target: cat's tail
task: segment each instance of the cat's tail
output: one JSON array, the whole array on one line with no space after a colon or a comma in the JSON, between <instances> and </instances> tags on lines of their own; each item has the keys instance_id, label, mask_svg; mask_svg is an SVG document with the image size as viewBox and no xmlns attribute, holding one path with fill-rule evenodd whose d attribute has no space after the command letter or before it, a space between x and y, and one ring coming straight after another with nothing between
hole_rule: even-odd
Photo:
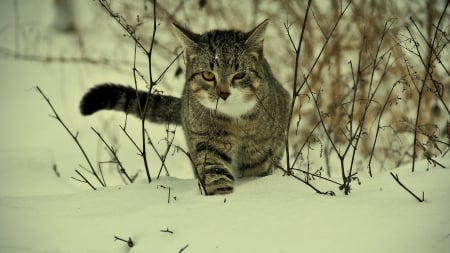
<instances>
[{"instance_id":1,"label":"cat's tail","mask_svg":"<svg viewBox=\"0 0 450 253\"><path fill-rule=\"evenodd\" d=\"M100 110L118 110L141 118L141 107L143 112L146 101L147 103L146 119L152 122L159 123L164 123L181 124L181 115L180 111L181 107L181 99L175 97L158 94L150 94L147 101L147 98L148 92L141 91L137 91L133 88L121 85L113 84L101 84L90 89L83 97L80 103L80 112L84 115L90 115Z\"/></svg>"}]
</instances>

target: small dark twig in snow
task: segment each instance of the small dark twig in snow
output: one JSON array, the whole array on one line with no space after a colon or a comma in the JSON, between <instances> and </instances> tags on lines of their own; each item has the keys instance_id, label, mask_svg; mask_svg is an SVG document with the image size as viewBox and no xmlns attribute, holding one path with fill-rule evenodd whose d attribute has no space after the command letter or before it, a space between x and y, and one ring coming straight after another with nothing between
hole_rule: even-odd
<instances>
[{"instance_id":1,"label":"small dark twig in snow","mask_svg":"<svg viewBox=\"0 0 450 253\"><path fill-rule=\"evenodd\" d=\"M114 236L115 241L119 240L120 241L127 243L127 244L130 248L134 246L134 242L132 240L130 236L128 240L127 240L120 238L116 236Z\"/></svg>"},{"instance_id":2,"label":"small dark twig in snow","mask_svg":"<svg viewBox=\"0 0 450 253\"><path fill-rule=\"evenodd\" d=\"M61 176L58 170L57 165L56 163L52 165L53 170L57 177L60 178Z\"/></svg>"},{"instance_id":3,"label":"small dark twig in snow","mask_svg":"<svg viewBox=\"0 0 450 253\"><path fill-rule=\"evenodd\" d=\"M164 230L160 230L161 232L173 234L174 233L171 229L170 231L168 227Z\"/></svg>"},{"instance_id":4,"label":"small dark twig in snow","mask_svg":"<svg viewBox=\"0 0 450 253\"><path fill-rule=\"evenodd\" d=\"M170 204L171 194L171 187L169 187L162 185L158 185L157 188L160 187L164 189L167 189L168 191L168 197L167 201L169 205ZM176 197L173 198L176 200Z\"/></svg>"},{"instance_id":5,"label":"small dark twig in snow","mask_svg":"<svg viewBox=\"0 0 450 253\"><path fill-rule=\"evenodd\" d=\"M187 245L186 245L177 252L180 253L184 251L189 245L188 243Z\"/></svg>"},{"instance_id":6,"label":"small dark twig in snow","mask_svg":"<svg viewBox=\"0 0 450 253\"><path fill-rule=\"evenodd\" d=\"M322 195L335 196L337 195L332 191L325 191L325 192L320 190L314 186L310 183L303 179L293 174L290 175L290 176L302 182L311 188L317 193ZM287 171L283 168L281 166L277 166L277 168L278 168L287 174Z\"/></svg>"},{"instance_id":7,"label":"small dark twig in snow","mask_svg":"<svg viewBox=\"0 0 450 253\"><path fill-rule=\"evenodd\" d=\"M403 188L408 192L415 198L420 202L424 202L425 198L424 200L424 192L422 192L422 198L420 198L410 190L402 183L400 181L398 175L391 172L390 175L391 173L391 175L399 185Z\"/></svg>"}]
</instances>

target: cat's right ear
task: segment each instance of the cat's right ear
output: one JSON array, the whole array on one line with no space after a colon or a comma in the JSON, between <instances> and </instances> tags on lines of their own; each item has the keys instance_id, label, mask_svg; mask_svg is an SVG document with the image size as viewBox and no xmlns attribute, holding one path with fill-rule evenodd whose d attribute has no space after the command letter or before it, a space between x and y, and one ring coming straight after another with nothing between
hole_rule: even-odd
<instances>
[{"instance_id":1,"label":"cat's right ear","mask_svg":"<svg viewBox=\"0 0 450 253\"><path fill-rule=\"evenodd\" d=\"M198 47L198 43L200 36L199 34L194 33L183 27L177 24L173 23L174 30L178 39L186 48L194 48Z\"/></svg>"}]
</instances>

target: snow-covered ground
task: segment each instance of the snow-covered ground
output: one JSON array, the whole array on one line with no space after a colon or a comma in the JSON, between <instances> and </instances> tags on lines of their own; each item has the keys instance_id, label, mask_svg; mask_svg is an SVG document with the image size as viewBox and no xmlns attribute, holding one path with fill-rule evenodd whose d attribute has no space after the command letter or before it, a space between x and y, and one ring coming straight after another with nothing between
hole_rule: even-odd
<instances>
[{"instance_id":1,"label":"snow-covered ground","mask_svg":"<svg viewBox=\"0 0 450 253\"><path fill-rule=\"evenodd\" d=\"M417 164L418 171L413 174L405 167L394 170L403 182L419 195L424 191L426 202L419 203L396 183L388 173L373 178L361 177L361 185L355 187L350 196L342 196L337 189L331 189L339 194L334 197L319 195L291 177L276 175L238 183L234 194L226 196L200 196L195 179L178 179L166 177L149 184L142 180L132 185L103 188L98 190L77 190L63 178L57 178L48 170L42 171L52 165L37 158L30 158L25 156L8 159L9 163L2 162L1 178L2 192L0 199L0 252L178 252L188 244L184 252L378 252L450 252L450 224L449 183L450 173L448 169L432 168L426 172L427 165L424 161ZM131 248L121 241L114 240L114 236L126 239L131 238L135 245ZM49 194L37 194L42 187L52 189ZM440 162L450 166L449 158ZM19 197L14 191L8 191L8 187L18 190Z\"/></svg>"},{"instance_id":2,"label":"snow-covered ground","mask_svg":"<svg viewBox=\"0 0 450 253\"><path fill-rule=\"evenodd\" d=\"M410 164L393 170L404 184L419 196L424 192L425 202L420 203L399 186L387 171L378 171L373 178L359 174L360 185L354 183L350 196L344 196L335 185L316 180L314 184L322 190L333 190L338 196L319 195L293 177L282 176L279 172L267 177L238 182L234 193L226 196L201 196L196 181L191 178L189 162L183 154L171 152L167 161L172 177L163 177L148 184L141 170L142 164L133 147L119 131L124 118L111 112L85 118L79 115L77 105L83 93L94 84L109 81L132 84L131 70L120 71L102 66L21 61L3 56L0 60L0 117L1 121L0 142L0 252L10 253L41 252L244 252L425 252L450 252L450 156L436 159L447 168L434 167L425 161L416 163L416 172L410 173ZM73 51L73 41L69 35L43 35L45 30L51 30L52 16L47 15L49 2L34 4L18 1L18 10L21 14L19 34L13 27L16 19L13 1L1 1L0 6L0 46L14 49L16 45L21 52L60 55ZM123 185L115 172L107 169L105 176L110 186L93 191L86 185L70 178L76 176L74 169L85 163L72 140L57 121L47 116L52 113L45 101L35 90L36 85L41 86L72 131L79 132L79 137L94 162L106 160L103 147L91 130L91 126L99 128L108 140L119 139L121 160L133 171L141 171L139 179L133 185ZM163 152L166 132L164 127L151 125L157 145ZM112 22L106 15L101 19L101 11L92 9L97 19L107 24ZM174 143L183 146L184 142L181 130L177 130ZM135 242L131 248L114 236ZM130 131L137 122L130 119ZM160 166L153 164L153 176ZM158 159L150 154L150 162ZM21 43L14 43L18 37ZM99 41L108 39L97 37Z\"/></svg>"}]
</instances>

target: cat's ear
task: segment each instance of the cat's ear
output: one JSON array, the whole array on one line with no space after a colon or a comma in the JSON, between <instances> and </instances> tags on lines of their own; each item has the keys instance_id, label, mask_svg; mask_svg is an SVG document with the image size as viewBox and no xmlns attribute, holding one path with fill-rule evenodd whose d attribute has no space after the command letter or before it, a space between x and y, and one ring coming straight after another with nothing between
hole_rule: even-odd
<instances>
[{"instance_id":1,"label":"cat's ear","mask_svg":"<svg viewBox=\"0 0 450 253\"><path fill-rule=\"evenodd\" d=\"M261 53L263 49L263 43L266 29L269 22L269 19L265 20L250 31L246 33L247 38L246 39L245 43L249 49L256 51L257 53Z\"/></svg>"},{"instance_id":2,"label":"cat's ear","mask_svg":"<svg viewBox=\"0 0 450 253\"><path fill-rule=\"evenodd\" d=\"M200 36L199 34L194 33L183 27L177 24L173 23L174 30L179 41L187 48L193 48L198 47L198 43Z\"/></svg>"}]
</instances>

